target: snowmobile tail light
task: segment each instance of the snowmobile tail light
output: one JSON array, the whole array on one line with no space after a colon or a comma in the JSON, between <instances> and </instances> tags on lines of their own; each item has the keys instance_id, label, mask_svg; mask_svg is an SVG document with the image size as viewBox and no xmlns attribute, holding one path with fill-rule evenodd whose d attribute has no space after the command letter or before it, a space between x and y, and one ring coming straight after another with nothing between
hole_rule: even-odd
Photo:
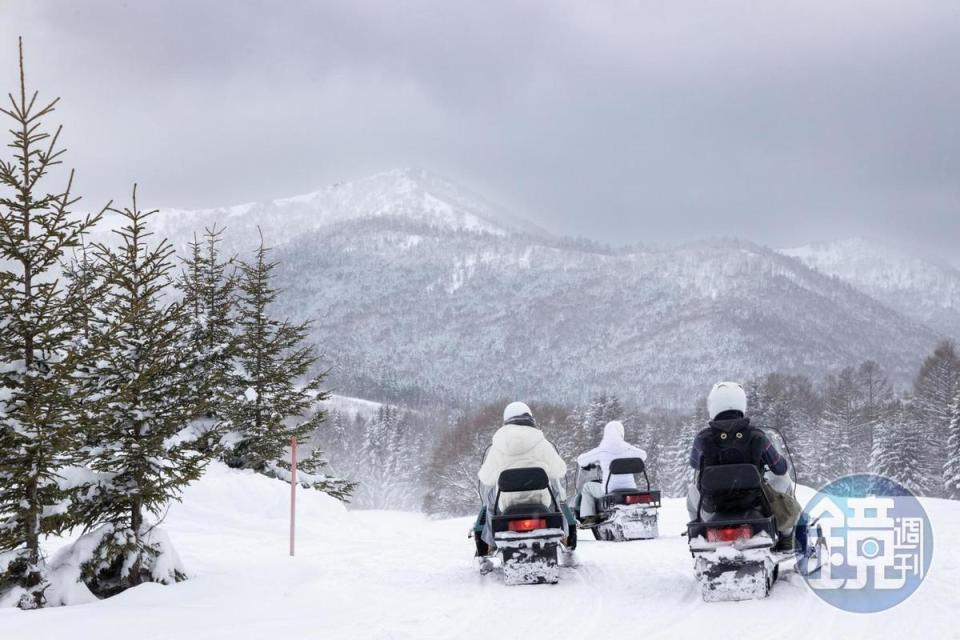
<instances>
[{"instance_id":1,"label":"snowmobile tail light","mask_svg":"<svg viewBox=\"0 0 960 640\"><path fill-rule=\"evenodd\" d=\"M516 532L525 532L534 530L547 528L547 524L545 519L524 519L520 520L513 520L508 523L508 530Z\"/></svg>"},{"instance_id":2,"label":"snowmobile tail light","mask_svg":"<svg viewBox=\"0 0 960 640\"><path fill-rule=\"evenodd\" d=\"M652 501L652 497L651 494L645 493L646 494L629 495L625 496L624 499L625 504L637 504L648 503Z\"/></svg>"},{"instance_id":3,"label":"snowmobile tail light","mask_svg":"<svg viewBox=\"0 0 960 640\"><path fill-rule=\"evenodd\" d=\"M708 527L706 533L708 542L731 542L752 538L753 532L750 525L741 525L734 527L724 527L722 528Z\"/></svg>"}]
</instances>

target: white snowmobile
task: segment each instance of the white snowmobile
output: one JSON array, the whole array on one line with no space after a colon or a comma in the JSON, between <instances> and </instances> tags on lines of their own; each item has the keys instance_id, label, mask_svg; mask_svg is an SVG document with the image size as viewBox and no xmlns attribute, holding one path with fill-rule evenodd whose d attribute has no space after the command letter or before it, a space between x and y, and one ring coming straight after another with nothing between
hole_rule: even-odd
<instances>
[{"instance_id":1,"label":"white snowmobile","mask_svg":"<svg viewBox=\"0 0 960 640\"><path fill-rule=\"evenodd\" d=\"M567 515L557 499L545 471L540 467L507 469L500 474L491 520L496 549L495 556L499 557L505 585L557 583L559 579L560 558L566 564L570 562L572 552L576 545L576 527L569 524ZM549 506L537 502L514 504L501 511L499 505L500 494L547 490L552 501ZM495 568L488 556L481 559L481 573L488 573ZM474 534L480 548L479 535L485 513L481 512Z\"/></svg>"},{"instance_id":2,"label":"white snowmobile","mask_svg":"<svg viewBox=\"0 0 960 640\"><path fill-rule=\"evenodd\" d=\"M596 523L588 524L580 521L580 528L590 528L596 540L615 541L626 541L655 538L659 535L658 522L658 509L661 503L661 492L651 489L643 458L617 458L611 461L607 480L598 510L600 517ZM619 489L609 490L610 476L628 475L643 476L645 489ZM599 471L596 464L578 471L578 494L573 505L574 513L579 517L583 483L594 479L580 472L587 471Z\"/></svg>"},{"instance_id":3,"label":"white snowmobile","mask_svg":"<svg viewBox=\"0 0 960 640\"><path fill-rule=\"evenodd\" d=\"M807 522L803 514L794 530L794 543L785 550L778 550L782 545L776 521L762 488L762 479L759 469L752 463L706 466L699 472L698 483L700 498L697 508L697 518L688 524L687 534L697 579L700 585L703 599L708 602L758 599L766 597L780 573L780 563L795 559L795 569L801 573L812 573L819 570L824 552L824 542L817 522Z\"/></svg>"}]
</instances>

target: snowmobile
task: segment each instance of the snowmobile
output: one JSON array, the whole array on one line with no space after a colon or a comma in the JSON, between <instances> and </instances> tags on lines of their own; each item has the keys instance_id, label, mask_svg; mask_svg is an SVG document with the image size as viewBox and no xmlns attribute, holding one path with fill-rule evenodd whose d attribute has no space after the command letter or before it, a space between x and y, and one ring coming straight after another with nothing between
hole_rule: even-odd
<instances>
[{"instance_id":1,"label":"snowmobile","mask_svg":"<svg viewBox=\"0 0 960 640\"><path fill-rule=\"evenodd\" d=\"M687 532L690 552L694 559L694 568L704 601L708 602L759 599L767 596L779 575L781 562L796 559L796 570L801 573L812 573L818 570L824 555L824 541L817 521L808 522L803 514L794 530L793 545L783 545L771 507L763 491L763 479L759 469L751 463L705 466L700 471L697 482L700 495L696 519L688 523ZM788 450L784 445L789 465L793 469Z\"/></svg>"},{"instance_id":2,"label":"snowmobile","mask_svg":"<svg viewBox=\"0 0 960 640\"><path fill-rule=\"evenodd\" d=\"M504 581L508 585L558 583L561 556L566 564L570 562L571 554L576 545L576 529L565 505L559 503L545 471L538 467L507 469L500 474L491 520L496 549L495 554L500 558ZM547 490L552 501L549 506L536 502L514 504L501 511L499 504L501 494ZM486 515L484 508L475 523L474 534L481 562L481 573L492 571L494 567L488 556L479 552L487 547L480 537Z\"/></svg>"},{"instance_id":3,"label":"snowmobile","mask_svg":"<svg viewBox=\"0 0 960 640\"><path fill-rule=\"evenodd\" d=\"M580 523L580 528L590 528L596 540L615 541L625 541L656 538L659 534L658 523L658 509L661 503L661 492L651 489L644 462L641 458L619 458L611 461L606 485L598 509L600 515L599 522L592 524ZM643 475L645 489L619 489L609 490L609 482L612 475ZM583 483L597 479L599 469L598 465L591 465L579 471L577 480L578 492L574 505L574 513L579 517ZM593 478L584 473L582 480L580 471L591 472L595 474Z\"/></svg>"}]
</instances>

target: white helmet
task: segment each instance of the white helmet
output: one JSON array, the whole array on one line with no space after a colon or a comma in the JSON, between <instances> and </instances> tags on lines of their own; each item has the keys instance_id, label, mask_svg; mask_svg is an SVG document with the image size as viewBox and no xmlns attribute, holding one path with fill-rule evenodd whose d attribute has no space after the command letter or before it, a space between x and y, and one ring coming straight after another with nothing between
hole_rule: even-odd
<instances>
[{"instance_id":1,"label":"white helmet","mask_svg":"<svg viewBox=\"0 0 960 640\"><path fill-rule=\"evenodd\" d=\"M531 410L525 403L519 402L511 402L505 409L503 415L503 424L525 424L532 427L534 422Z\"/></svg>"},{"instance_id":2,"label":"white helmet","mask_svg":"<svg viewBox=\"0 0 960 640\"><path fill-rule=\"evenodd\" d=\"M620 440L625 439L625 428L621 421L610 421L605 425L604 432L604 437L618 435Z\"/></svg>"},{"instance_id":3,"label":"white helmet","mask_svg":"<svg viewBox=\"0 0 960 640\"><path fill-rule=\"evenodd\" d=\"M746 414L747 400L745 392L741 384L734 382L719 382L712 387L707 399L707 407L710 420L715 420L716 416L726 411L738 411L742 414Z\"/></svg>"}]
</instances>

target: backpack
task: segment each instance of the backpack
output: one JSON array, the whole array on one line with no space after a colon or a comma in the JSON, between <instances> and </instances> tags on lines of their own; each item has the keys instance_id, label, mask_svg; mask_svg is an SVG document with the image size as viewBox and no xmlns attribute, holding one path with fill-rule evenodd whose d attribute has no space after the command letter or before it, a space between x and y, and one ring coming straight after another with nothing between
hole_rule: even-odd
<instances>
[{"instance_id":1,"label":"backpack","mask_svg":"<svg viewBox=\"0 0 960 640\"><path fill-rule=\"evenodd\" d=\"M711 426L706 434L705 441L703 465L707 466L748 463L756 466L762 471L763 465L762 452L764 436L762 431L751 427L748 420L743 420L743 425L738 428L726 431Z\"/></svg>"},{"instance_id":2,"label":"backpack","mask_svg":"<svg viewBox=\"0 0 960 640\"><path fill-rule=\"evenodd\" d=\"M763 462L761 454L765 437L763 432L750 426L749 420L743 419L742 424L733 429L726 431L712 426L703 432L703 456L701 464L707 466L748 463L758 467L762 474ZM745 511L756 507L759 502L759 496L754 491L737 491L733 490L721 496L704 497L704 507L711 511Z\"/></svg>"}]
</instances>

